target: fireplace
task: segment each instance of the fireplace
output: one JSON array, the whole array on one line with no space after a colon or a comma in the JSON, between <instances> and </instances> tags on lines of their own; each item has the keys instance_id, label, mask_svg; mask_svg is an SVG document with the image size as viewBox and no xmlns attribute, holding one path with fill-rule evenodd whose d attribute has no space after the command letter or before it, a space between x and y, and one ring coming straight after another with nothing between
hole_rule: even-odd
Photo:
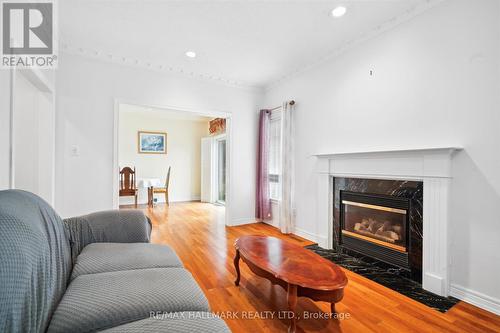
<instances>
[{"instance_id":1,"label":"fireplace","mask_svg":"<svg viewBox=\"0 0 500 333\"><path fill-rule=\"evenodd\" d=\"M445 296L449 294L450 282L449 239L450 211L449 207L450 187L452 183L452 157L462 148L450 147L424 147L420 148L387 150L329 152L316 154L316 175L317 179L316 194L316 207L317 228L314 236L321 247L334 250L343 256L343 250L348 251L341 242L340 213L341 209L340 190L368 194L377 194L410 199L409 218L409 234L407 240L407 250L409 258L410 273L408 277L418 282L422 282L423 288L439 295ZM394 266L399 272L407 271L390 264L392 273Z\"/></svg>"},{"instance_id":2,"label":"fireplace","mask_svg":"<svg viewBox=\"0 0 500 333\"><path fill-rule=\"evenodd\" d=\"M377 194L370 194L347 191L340 191L340 231L339 240L342 248L354 251L402 268L409 270L409 221L410 199Z\"/></svg>"},{"instance_id":3,"label":"fireplace","mask_svg":"<svg viewBox=\"0 0 500 333\"><path fill-rule=\"evenodd\" d=\"M418 282L422 282L423 202L423 182L417 181L354 178L333 177L333 248L348 255L361 258L385 269L390 269L401 275Z\"/></svg>"}]
</instances>

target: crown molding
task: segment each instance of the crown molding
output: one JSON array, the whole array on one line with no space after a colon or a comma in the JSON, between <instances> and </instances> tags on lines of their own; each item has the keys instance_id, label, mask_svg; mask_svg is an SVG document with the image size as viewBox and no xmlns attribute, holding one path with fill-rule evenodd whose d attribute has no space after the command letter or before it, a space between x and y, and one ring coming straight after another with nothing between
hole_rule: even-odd
<instances>
[{"instance_id":1,"label":"crown molding","mask_svg":"<svg viewBox=\"0 0 500 333\"><path fill-rule=\"evenodd\" d=\"M361 44L373 39L409 21L423 13L435 7L439 4L449 0L426 0L425 2L414 7L376 26L369 31L360 33L356 38L344 41L344 43L328 52L310 63L306 63L300 66L268 84L263 87L264 91L269 91L275 88L285 81L304 73L341 55Z\"/></svg>"},{"instance_id":2,"label":"crown molding","mask_svg":"<svg viewBox=\"0 0 500 333\"><path fill-rule=\"evenodd\" d=\"M185 77L186 78L200 80L205 82L214 83L226 86L252 91L262 92L264 87L262 86L253 85L240 81L230 79L215 75L202 73L198 73L191 71L187 71L183 69L162 64L145 61L140 59L111 53L105 51L81 47L69 44L63 40L61 43L60 52L64 54L80 56L86 58L115 64L129 67L164 73L169 73Z\"/></svg>"}]
</instances>

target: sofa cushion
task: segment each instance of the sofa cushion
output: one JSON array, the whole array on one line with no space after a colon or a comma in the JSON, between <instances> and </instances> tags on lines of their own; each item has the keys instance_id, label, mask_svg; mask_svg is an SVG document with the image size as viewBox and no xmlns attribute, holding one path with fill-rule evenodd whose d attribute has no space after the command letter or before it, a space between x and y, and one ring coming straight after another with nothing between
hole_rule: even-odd
<instances>
[{"instance_id":1,"label":"sofa cushion","mask_svg":"<svg viewBox=\"0 0 500 333\"><path fill-rule=\"evenodd\" d=\"M145 243L93 243L85 247L77 258L72 273L72 279L84 274L89 274L136 269L171 267L183 267L182 263L174 251L167 246Z\"/></svg>"},{"instance_id":2,"label":"sofa cushion","mask_svg":"<svg viewBox=\"0 0 500 333\"><path fill-rule=\"evenodd\" d=\"M72 281L53 315L48 332L87 332L109 328L150 317L151 312L202 311L209 311L208 303L203 293L189 272L182 268L155 268L149 269L122 271L82 275Z\"/></svg>"},{"instance_id":3,"label":"sofa cushion","mask_svg":"<svg viewBox=\"0 0 500 333\"><path fill-rule=\"evenodd\" d=\"M157 318L149 318L118 326L101 332L112 333L145 333L153 332L184 333L188 332L205 333L230 333L230 331L223 320L208 312L174 312L161 315Z\"/></svg>"}]
</instances>

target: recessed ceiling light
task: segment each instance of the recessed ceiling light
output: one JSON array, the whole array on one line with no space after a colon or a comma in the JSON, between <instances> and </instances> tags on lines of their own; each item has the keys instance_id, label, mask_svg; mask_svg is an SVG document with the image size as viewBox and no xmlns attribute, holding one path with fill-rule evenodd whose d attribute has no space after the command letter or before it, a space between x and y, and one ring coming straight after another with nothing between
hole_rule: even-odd
<instances>
[{"instance_id":1,"label":"recessed ceiling light","mask_svg":"<svg viewBox=\"0 0 500 333\"><path fill-rule=\"evenodd\" d=\"M336 18L342 17L347 12L346 7L340 6L338 6L331 11L331 15Z\"/></svg>"},{"instance_id":2,"label":"recessed ceiling light","mask_svg":"<svg viewBox=\"0 0 500 333\"><path fill-rule=\"evenodd\" d=\"M188 57L191 58L195 58L196 56L196 52L192 51L188 51L184 54Z\"/></svg>"}]
</instances>

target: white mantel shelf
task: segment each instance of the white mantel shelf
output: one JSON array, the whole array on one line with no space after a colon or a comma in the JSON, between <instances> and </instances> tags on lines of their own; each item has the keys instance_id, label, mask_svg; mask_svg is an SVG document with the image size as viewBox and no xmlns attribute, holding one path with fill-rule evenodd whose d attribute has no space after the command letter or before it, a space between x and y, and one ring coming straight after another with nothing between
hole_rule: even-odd
<instances>
[{"instance_id":1,"label":"white mantel shelf","mask_svg":"<svg viewBox=\"0 0 500 333\"><path fill-rule=\"evenodd\" d=\"M384 154L388 154L413 153L446 152L452 153L456 151L464 149L460 147L428 147L426 148L400 149L379 150L365 151L347 151L341 152L321 153L311 155L320 158L328 158L337 156L356 155L367 155Z\"/></svg>"},{"instance_id":2,"label":"white mantel shelf","mask_svg":"<svg viewBox=\"0 0 500 333\"><path fill-rule=\"evenodd\" d=\"M423 288L439 295L447 296L449 292L449 264L448 247L449 191L452 179L452 157L454 153L463 149L456 146L448 147L428 147L408 149L338 152L315 154L316 159L317 189L317 223L316 238L320 246L327 248L333 248L333 184L335 177L422 181L424 190L423 211Z\"/></svg>"}]
</instances>

